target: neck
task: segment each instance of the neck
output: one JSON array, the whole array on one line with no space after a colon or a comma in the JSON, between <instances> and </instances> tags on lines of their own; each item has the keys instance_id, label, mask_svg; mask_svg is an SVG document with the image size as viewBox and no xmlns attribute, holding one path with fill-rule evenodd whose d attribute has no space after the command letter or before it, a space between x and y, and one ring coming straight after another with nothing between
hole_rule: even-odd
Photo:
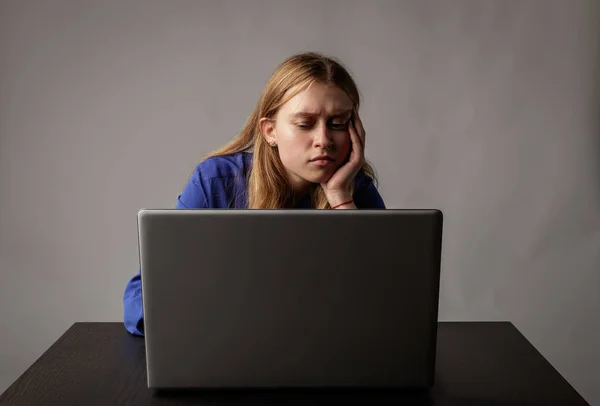
<instances>
[{"instance_id":1,"label":"neck","mask_svg":"<svg viewBox=\"0 0 600 406\"><path fill-rule=\"evenodd\" d=\"M288 171L288 181L293 191L294 195L304 195L309 192L312 185L312 183L307 181L299 176Z\"/></svg>"},{"instance_id":2,"label":"neck","mask_svg":"<svg viewBox=\"0 0 600 406\"><path fill-rule=\"evenodd\" d=\"M292 196L291 195L292 204L297 203L310 193L311 188L313 184L300 177L299 176L288 171L288 181L291 188Z\"/></svg>"}]
</instances>

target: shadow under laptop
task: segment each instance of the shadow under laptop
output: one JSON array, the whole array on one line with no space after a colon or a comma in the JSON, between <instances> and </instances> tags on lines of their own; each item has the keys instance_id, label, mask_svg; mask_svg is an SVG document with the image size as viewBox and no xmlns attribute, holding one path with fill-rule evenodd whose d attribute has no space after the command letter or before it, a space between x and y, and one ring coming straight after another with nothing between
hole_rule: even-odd
<instances>
[{"instance_id":1,"label":"shadow under laptop","mask_svg":"<svg viewBox=\"0 0 600 406\"><path fill-rule=\"evenodd\" d=\"M272 404L301 405L330 404L334 402L362 401L370 405L383 405L396 404L400 402L404 405L434 405L431 396L427 390L419 389L405 389L355 388L293 388L253 389L154 389L154 396L158 398L175 400L179 403L199 403L233 405L257 405Z\"/></svg>"},{"instance_id":2,"label":"shadow under laptop","mask_svg":"<svg viewBox=\"0 0 600 406\"><path fill-rule=\"evenodd\" d=\"M455 406L538 406L547 404L528 400L502 399L472 397L474 398L457 397L439 390L411 389L351 388L280 388L276 389L154 389L153 396L163 401L171 401L178 404L242 405L267 405L271 404L302 405L329 405L338 402L360 402L367 405L383 405L432 406L436 405Z\"/></svg>"}]
</instances>

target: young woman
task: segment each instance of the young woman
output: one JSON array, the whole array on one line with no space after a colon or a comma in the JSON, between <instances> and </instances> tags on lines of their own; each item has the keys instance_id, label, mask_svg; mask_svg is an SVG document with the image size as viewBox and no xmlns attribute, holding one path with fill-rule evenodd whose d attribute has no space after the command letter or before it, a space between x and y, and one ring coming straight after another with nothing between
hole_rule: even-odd
<instances>
[{"instance_id":1,"label":"young woman","mask_svg":"<svg viewBox=\"0 0 600 406\"><path fill-rule=\"evenodd\" d=\"M347 70L338 62L321 54L310 52L292 56L281 63L269 80L252 114L239 135L226 145L204 158L195 169L177 201L177 209L226 208L271 209L304 208L345 210L350 209L385 209L384 203L376 188L375 173L365 158L365 130L358 114L360 100L356 85ZM126 330L135 335L143 335L141 276L139 272L127 284L124 295L124 319Z\"/></svg>"}]
</instances>

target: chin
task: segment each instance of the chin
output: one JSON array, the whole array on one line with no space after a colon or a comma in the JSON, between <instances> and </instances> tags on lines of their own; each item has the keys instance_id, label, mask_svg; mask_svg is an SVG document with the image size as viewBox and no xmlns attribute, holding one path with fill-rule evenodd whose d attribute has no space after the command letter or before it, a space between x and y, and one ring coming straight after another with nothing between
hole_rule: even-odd
<instances>
[{"instance_id":1,"label":"chin","mask_svg":"<svg viewBox=\"0 0 600 406\"><path fill-rule=\"evenodd\" d=\"M312 173L308 174L307 173L305 177L302 177L309 182L318 184L326 182L330 179L333 174L328 172L326 173Z\"/></svg>"}]
</instances>

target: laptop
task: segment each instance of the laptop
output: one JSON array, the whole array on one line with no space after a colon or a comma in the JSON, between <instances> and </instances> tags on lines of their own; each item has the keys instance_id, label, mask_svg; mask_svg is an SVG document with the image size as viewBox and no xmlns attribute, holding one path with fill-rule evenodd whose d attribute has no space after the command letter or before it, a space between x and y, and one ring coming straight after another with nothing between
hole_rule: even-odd
<instances>
[{"instance_id":1,"label":"laptop","mask_svg":"<svg viewBox=\"0 0 600 406\"><path fill-rule=\"evenodd\" d=\"M157 389L296 388L396 388L426 389L434 385L443 215L439 210L174 210L142 210L137 214L143 301L148 387Z\"/></svg>"}]
</instances>

